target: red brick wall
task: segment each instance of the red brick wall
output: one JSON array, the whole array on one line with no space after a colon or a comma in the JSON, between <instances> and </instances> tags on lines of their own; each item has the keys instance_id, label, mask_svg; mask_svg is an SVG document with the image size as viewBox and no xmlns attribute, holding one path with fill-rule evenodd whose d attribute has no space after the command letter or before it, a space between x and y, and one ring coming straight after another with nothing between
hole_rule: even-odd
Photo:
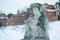
<instances>
[{"instance_id":1,"label":"red brick wall","mask_svg":"<svg viewBox=\"0 0 60 40\"><path fill-rule=\"evenodd\" d=\"M57 21L58 20L58 16L56 16L56 12L47 12L48 20L51 21Z\"/></svg>"}]
</instances>

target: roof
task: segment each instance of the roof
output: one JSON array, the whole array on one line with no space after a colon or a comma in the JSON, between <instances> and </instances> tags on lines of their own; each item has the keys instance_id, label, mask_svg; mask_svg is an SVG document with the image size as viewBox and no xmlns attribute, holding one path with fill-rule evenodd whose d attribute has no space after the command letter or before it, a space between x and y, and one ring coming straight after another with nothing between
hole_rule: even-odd
<instances>
[{"instance_id":1,"label":"roof","mask_svg":"<svg viewBox=\"0 0 60 40\"><path fill-rule=\"evenodd\" d=\"M53 9L54 11L55 7L54 5L53 5L48 5L47 9Z\"/></svg>"},{"instance_id":2,"label":"roof","mask_svg":"<svg viewBox=\"0 0 60 40\"><path fill-rule=\"evenodd\" d=\"M52 10L48 9L45 11L50 12L56 12L56 10Z\"/></svg>"}]
</instances>

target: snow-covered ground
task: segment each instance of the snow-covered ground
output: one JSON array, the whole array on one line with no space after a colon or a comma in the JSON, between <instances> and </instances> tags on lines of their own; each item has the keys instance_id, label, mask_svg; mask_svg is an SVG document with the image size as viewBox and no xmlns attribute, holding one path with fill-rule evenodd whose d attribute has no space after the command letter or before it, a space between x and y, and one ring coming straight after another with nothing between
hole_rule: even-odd
<instances>
[{"instance_id":1,"label":"snow-covered ground","mask_svg":"<svg viewBox=\"0 0 60 40\"><path fill-rule=\"evenodd\" d=\"M49 29L50 27L49 32L50 40L60 40L60 21L55 21L57 22L50 22L49 25Z\"/></svg>"},{"instance_id":2,"label":"snow-covered ground","mask_svg":"<svg viewBox=\"0 0 60 40\"><path fill-rule=\"evenodd\" d=\"M24 38L25 30L25 26L23 25L20 25L16 26L8 26L4 28L3 26L0 30L0 40L20 40Z\"/></svg>"},{"instance_id":3,"label":"snow-covered ground","mask_svg":"<svg viewBox=\"0 0 60 40\"><path fill-rule=\"evenodd\" d=\"M23 25L19 25L17 26L9 26L0 28L0 40L20 40L24 38L25 30L25 26ZM57 22L50 22L49 25L49 34L50 40L60 40L60 29L59 24L60 26L60 21L55 21Z\"/></svg>"}]
</instances>

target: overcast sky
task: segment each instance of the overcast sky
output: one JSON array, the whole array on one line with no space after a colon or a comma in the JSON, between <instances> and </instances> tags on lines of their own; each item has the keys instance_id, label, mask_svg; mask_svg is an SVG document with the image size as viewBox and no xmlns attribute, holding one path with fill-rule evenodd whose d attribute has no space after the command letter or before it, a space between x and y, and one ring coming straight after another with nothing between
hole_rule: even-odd
<instances>
[{"instance_id":1,"label":"overcast sky","mask_svg":"<svg viewBox=\"0 0 60 40\"><path fill-rule=\"evenodd\" d=\"M50 4L54 4L59 0L0 0L0 11L3 10L1 11L6 13L6 14L10 12L12 13L16 13L17 8L18 9L20 10L23 9L27 9L25 8L30 7L28 6L32 3L43 3L41 4L46 3Z\"/></svg>"}]
</instances>

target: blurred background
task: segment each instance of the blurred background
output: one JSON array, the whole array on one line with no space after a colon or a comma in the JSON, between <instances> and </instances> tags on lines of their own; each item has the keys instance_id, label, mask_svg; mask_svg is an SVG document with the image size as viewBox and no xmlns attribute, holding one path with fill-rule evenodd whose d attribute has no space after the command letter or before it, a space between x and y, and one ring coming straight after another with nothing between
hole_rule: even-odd
<instances>
[{"instance_id":1,"label":"blurred background","mask_svg":"<svg viewBox=\"0 0 60 40\"><path fill-rule=\"evenodd\" d=\"M11 39L11 40L20 40L21 35L23 39L23 36L22 35L24 35L25 32L24 31L25 31L25 27L24 26L25 23L24 23L24 20L26 20L29 17L30 13L32 13L32 10L31 7L34 3L40 3L43 6L44 10L46 13L49 21L49 32L48 33L49 33L50 40L60 40L59 36L60 37L59 33L60 34L59 30L60 30L59 28L60 28L59 26L60 26L59 24L60 24L60 0L0 0L0 26L1 28L0 28L0 31L1 33L0 33L0 38L1 40L8 40ZM23 29L24 31L22 31ZM22 35L20 33L22 33ZM5 39L3 39L4 37ZM20 29L22 29L20 30ZM7 31L7 30L9 30ZM16 32L18 32L16 33ZM5 34L5 33L7 33ZM15 34L13 35L13 34ZM6 35L8 35L6 36ZM14 36L16 36L14 37ZM16 37L16 39L15 38ZM11 30L12 29L12 30ZM11 33L11 34L10 34ZM10 36L11 35L11 36ZM20 35L20 36L19 36ZM19 37L18 37L19 36ZM9 37L9 38L8 37Z\"/></svg>"}]
</instances>

